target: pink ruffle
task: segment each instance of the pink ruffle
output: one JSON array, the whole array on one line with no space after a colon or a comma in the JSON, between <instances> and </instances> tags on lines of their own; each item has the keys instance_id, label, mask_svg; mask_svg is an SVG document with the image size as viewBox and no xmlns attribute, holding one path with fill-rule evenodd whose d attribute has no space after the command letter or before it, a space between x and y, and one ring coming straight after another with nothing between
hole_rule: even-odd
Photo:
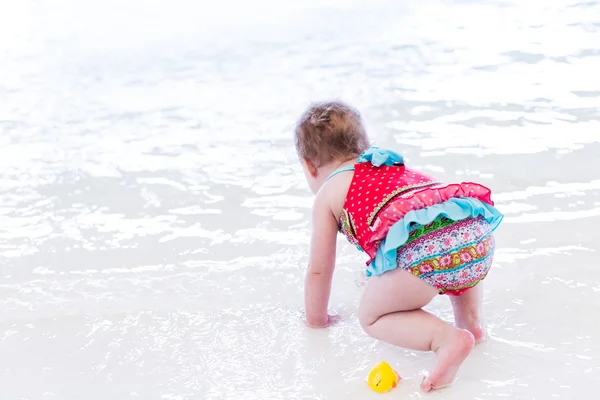
<instances>
[{"instance_id":1,"label":"pink ruffle","mask_svg":"<svg viewBox=\"0 0 600 400\"><path fill-rule=\"evenodd\" d=\"M405 216L408 212L443 203L453 198L473 198L491 205L495 205L491 199L491 190L483 185L471 182L465 182L457 184L442 184L412 192L405 196L399 195L380 211L372 225L376 232L371 238L370 242L376 242L385 238L390 227Z\"/></svg>"}]
</instances>

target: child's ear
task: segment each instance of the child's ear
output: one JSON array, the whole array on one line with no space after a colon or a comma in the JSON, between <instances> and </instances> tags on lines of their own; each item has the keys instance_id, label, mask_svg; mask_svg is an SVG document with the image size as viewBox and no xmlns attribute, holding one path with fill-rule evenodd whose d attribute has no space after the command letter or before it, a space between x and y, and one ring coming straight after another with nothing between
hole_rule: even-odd
<instances>
[{"instance_id":1,"label":"child's ear","mask_svg":"<svg viewBox=\"0 0 600 400\"><path fill-rule=\"evenodd\" d=\"M305 168L313 179L317 177L318 169L316 165L311 161L306 159L302 159L302 162Z\"/></svg>"}]
</instances>

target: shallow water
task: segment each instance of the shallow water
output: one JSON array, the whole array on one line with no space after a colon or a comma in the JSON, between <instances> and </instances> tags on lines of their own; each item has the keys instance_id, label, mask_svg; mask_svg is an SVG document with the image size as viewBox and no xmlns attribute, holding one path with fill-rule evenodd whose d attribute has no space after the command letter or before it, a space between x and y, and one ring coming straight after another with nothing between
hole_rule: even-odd
<instances>
[{"instance_id":1,"label":"shallow water","mask_svg":"<svg viewBox=\"0 0 600 400\"><path fill-rule=\"evenodd\" d=\"M600 328L595 321L600 310L600 270L598 264L600 209L600 1L419 1L312 1L294 5L264 0L249 2L140 1L0 1L0 399L358 399L379 398L363 382L372 364L385 359L405 378L389 398L423 398L418 389L421 373L431 365L432 355L396 349L365 337L354 313L361 291L363 257L341 239L332 305L345 319L331 330L311 331L302 325L302 285L308 249L310 198L290 140L293 122L310 100L340 97L361 108L376 144L399 149L411 165L450 180L476 180L491 187L506 220L498 231L496 264L485 284L487 322L491 336L466 362L456 385L429 397L448 399L513 399L592 398L600 372ZM449 302L441 296L428 308L450 321Z\"/></svg>"}]
</instances>

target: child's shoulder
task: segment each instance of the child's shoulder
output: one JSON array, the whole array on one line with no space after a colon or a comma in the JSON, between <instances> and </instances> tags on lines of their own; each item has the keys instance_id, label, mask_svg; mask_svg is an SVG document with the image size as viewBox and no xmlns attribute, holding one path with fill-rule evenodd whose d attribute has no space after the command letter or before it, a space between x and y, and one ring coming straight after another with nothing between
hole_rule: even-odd
<instances>
[{"instance_id":1,"label":"child's shoulder","mask_svg":"<svg viewBox=\"0 0 600 400\"><path fill-rule=\"evenodd\" d=\"M340 218L345 202L348 191L352 181L353 174L349 172L347 173L339 174L324 185L321 188L317 194L315 200L315 207L328 207L336 218L336 220Z\"/></svg>"}]
</instances>

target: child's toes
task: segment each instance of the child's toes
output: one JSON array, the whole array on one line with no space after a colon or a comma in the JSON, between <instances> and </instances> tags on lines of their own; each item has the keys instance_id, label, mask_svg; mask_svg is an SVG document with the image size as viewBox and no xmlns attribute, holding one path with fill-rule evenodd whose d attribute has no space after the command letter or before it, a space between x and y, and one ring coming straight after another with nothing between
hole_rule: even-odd
<instances>
[{"instance_id":1,"label":"child's toes","mask_svg":"<svg viewBox=\"0 0 600 400\"><path fill-rule=\"evenodd\" d=\"M422 382L420 386L422 391L425 392L429 392L433 390L433 386L432 384L427 377L424 377Z\"/></svg>"}]
</instances>

